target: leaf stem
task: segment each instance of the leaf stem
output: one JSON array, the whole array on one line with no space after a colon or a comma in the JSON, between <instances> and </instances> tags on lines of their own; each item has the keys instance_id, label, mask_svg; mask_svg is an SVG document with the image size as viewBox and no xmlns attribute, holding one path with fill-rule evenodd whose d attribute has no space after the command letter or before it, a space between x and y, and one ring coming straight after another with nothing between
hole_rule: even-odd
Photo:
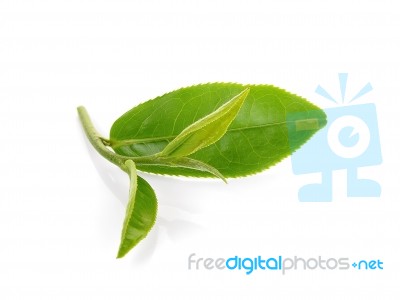
<instances>
[{"instance_id":1,"label":"leaf stem","mask_svg":"<svg viewBox=\"0 0 400 300\"><path fill-rule=\"evenodd\" d=\"M180 165L179 160L175 160L168 157L163 157L158 153L149 156L137 157L132 157L120 155L112 151L107 147L112 145L111 141L101 136L94 127L90 117L85 107L79 106L77 109L80 120L86 135L92 145L97 151L101 155L108 160L119 167L128 174L130 174L130 170L128 161L132 161L138 165L136 166L147 165L156 165L174 167L192 168L211 173L215 176L220 178L226 182L225 178L213 167L199 161L196 161L192 159L182 158L180 159L185 162Z\"/></svg>"},{"instance_id":2,"label":"leaf stem","mask_svg":"<svg viewBox=\"0 0 400 300\"><path fill-rule=\"evenodd\" d=\"M166 140L164 141L169 141L175 138L176 136L177 135L173 136L159 137L152 138L132 139L122 140L118 141L110 140L108 141L110 146L111 146L114 148L122 147L122 146L138 144L149 142L161 141Z\"/></svg>"},{"instance_id":3,"label":"leaf stem","mask_svg":"<svg viewBox=\"0 0 400 300\"><path fill-rule=\"evenodd\" d=\"M80 120L86 135L92 145L97 151L101 155L108 160L119 167L126 172L128 171L125 162L128 159L109 150L106 145L109 145L109 141L101 136L94 127L90 117L85 107L79 106L77 109Z\"/></svg>"}]
</instances>

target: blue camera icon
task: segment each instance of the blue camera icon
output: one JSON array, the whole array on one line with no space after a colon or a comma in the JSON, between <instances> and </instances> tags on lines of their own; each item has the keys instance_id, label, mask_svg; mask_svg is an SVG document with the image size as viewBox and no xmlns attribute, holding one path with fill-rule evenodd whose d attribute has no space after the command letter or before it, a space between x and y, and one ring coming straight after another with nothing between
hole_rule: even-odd
<instances>
[{"instance_id":1,"label":"blue camera icon","mask_svg":"<svg viewBox=\"0 0 400 300\"><path fill-rule=\"evenodd\" d=\"M337 170L347 169L347 197L379 197L381 193L380 184L374 180L358 178L357 170L361 167L380 165L382 160L376 109L374 104L365 104L335 107L324 110L328 121L325 127L314 135L306 144L292 154L291 159L293 172L297 175L315 173L319 172L322 176L321 183L308 184L301 188L298 195L301 202L325 202L332 201L332 171ZM306 118L298 113L293 113L288 116L288 123L289 143L295 147L295 141L299 130L308 130L303 126L299 126L295 121Z\"/></svg>"}]
</instances>

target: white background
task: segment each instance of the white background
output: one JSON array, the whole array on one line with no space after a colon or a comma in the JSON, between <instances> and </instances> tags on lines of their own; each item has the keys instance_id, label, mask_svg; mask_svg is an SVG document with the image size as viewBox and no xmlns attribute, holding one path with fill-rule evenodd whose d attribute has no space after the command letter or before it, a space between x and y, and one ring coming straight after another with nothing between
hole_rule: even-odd
<instances>
[{"instance_id":1,"label":"white background","mask_svg":"<svg viewBox=\"0 0 400 300\"><path fill-rule=\"evenodd\" d=\"M0 128L1 138L0 175L0 299L400 299L400 249L400 202L398 188L400 162L398 125L399 93L400 14L393 1L104 1L97 0L34 1L1 1L0 6ZM182 86L215 81L275 84L305 97L324 108L330 104L313 92L319 83L335 96L339 94L337 72L349 72L349 94L354 93L369 81L375 90L362 98L377 105L384 164L361 171L364 175L381 183L383 191L379 199L346 199L345 172L334 173L334 201L330 203L299 203L296 192L300 186L318 179L318 175L294 176L289 158L260 175L229 181L228 185L215 181L184 179L144 175L158 194L159 211L156 225L147 238L122 260L115 260L128 192L128 177L95 153L86 142L77 117L76 106L85 104L99 130L106 135L114 120L136 104ZM200 257L263 256L345 257L384 260L384 270L363 272L349 271L297 271L284 276L275 272L256 272L249 276L239 271L187 271L187 257L194 252Z\"/></svg>"}]
</instances>

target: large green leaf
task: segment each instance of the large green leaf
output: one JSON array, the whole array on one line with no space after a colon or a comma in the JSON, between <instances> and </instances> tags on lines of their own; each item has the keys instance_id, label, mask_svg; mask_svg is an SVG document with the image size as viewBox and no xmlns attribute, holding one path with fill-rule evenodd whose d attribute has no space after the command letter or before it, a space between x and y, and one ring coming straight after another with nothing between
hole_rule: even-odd
<instances>
[{"instance_id":1,"label":"large green leaf","mask_svg":"<svg viewBox=\"0 0 400 300\"><path fill-rule=\"evenodd\" d=\"M179 89L143 103L132 109L115 121L110 132L110 143L115 152L121 155L134 157L152 155L163 151L168 144L190 125L212 113L247 88L251 89L239 112L223 136L217 142L190 155L190 158L203 162L217 169L224 177L240 177L259 172L277 163L303 144L317 131L326 124L326 116L323 111L303 98L271 85L245 85L229 83L211 83ZM210 173L194 169L137 163L137 167L141 170L154 173L163 174L208 177ZM291 132L289 142L288 128L294 128L295 132ZM300 125L298 126L288 126L288 121ZM300 116L300 119L293 119L293 116Z\"/></svg>"},{"instance_id":2,"label":"large green leaf","mask_svg":"<svg viewBox=\"0 0 400 300\"><path fill-rule=\"evenodd\" d=\"M121 235L121 241L117 257L120 258L125 255L147 235L155 222L157 211L157 200L154 192L150 185L141 177L137 176L135 164L131 159L125 162L130 178L130 188L128 205L127 205L125 218Z\"/></svg>"}]
</instances>

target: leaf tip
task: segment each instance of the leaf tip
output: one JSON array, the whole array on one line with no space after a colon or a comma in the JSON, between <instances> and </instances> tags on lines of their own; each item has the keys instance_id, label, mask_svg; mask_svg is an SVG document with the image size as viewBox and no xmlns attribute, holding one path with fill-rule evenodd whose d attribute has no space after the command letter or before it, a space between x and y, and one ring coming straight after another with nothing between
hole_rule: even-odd
<instances>
[{"instance_id":1,"label":"leaf tip","mask_svg":"<svg viewBox=\"0 0 400 300\"><path fill-rule=\"evenodd\" d=\"M240 98L242 101L243 102L247 97L250 91L250 87L246 87L245 89L236 96L236 98Z\"/></svg>"},{"instance_id":2,"label":"leaf tip","mask_svg":"<svg viewBox=\"0 0 400 300\"><path fill-rule=\"evenodd\" d=\"M120 259L124 257L127 253L127 251L120 246L120 247L117 254L116 259Z\"/></svg>"}]
</instances>

